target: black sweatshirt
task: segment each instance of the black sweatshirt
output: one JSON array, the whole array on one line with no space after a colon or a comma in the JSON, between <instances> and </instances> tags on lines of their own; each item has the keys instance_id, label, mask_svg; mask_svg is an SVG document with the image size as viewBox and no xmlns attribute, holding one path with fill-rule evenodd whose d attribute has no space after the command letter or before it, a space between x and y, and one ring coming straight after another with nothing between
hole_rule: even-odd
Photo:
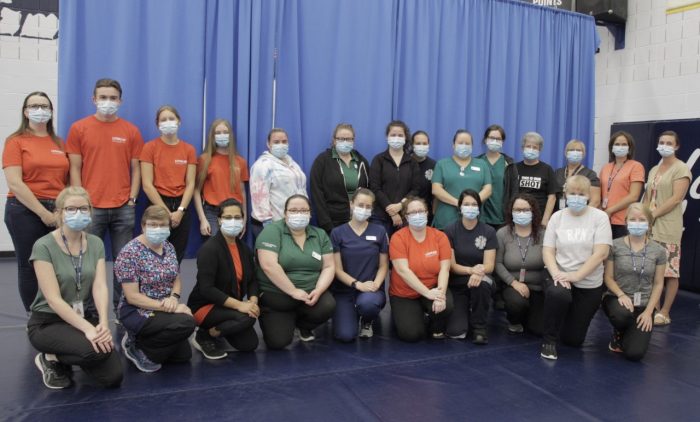
<instances>
[{"instance_id":1,"label":"black sweatshirt","mask_svg":"<svg viewBox=\"0 0 700 422\"><path fill-rule=\"evenodd\" d=\"M373 212L374 216L380 218L385 221L390 221L390 218L385 209L388 205L398 203L404 198L410 195L417 196L421 181L422 176L417 162L405 151L398 167L397 167L387 148L384 152L375 155L370 167L370 188L376 196L375 208Z\"/></svg>"}]
</instances>

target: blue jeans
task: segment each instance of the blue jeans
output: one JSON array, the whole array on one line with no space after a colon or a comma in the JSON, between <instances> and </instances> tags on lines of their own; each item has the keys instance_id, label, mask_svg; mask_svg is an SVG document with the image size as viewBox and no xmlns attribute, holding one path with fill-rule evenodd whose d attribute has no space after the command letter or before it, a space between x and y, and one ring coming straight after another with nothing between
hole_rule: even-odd
<instances>
[{"instance_id":1,"label":"blue jeans","mask_svg":"<svg viewBox=\"0 0 700 422\"><path fill-rule=\"evenodd\" d=\"M135 206L126 205L116 208L93 208L92 221L87 231L103 239L108 230L111 242L111 260L114 261L123 247L134 237L135 215ZM116 309L122 292L121 285L113 274L113 303L114 309Z\"/></svg>"},{"instance_id":2,"label":"blue jeans","mask_svg":"<svg viewBox=\"0 0 700 422\"><path fill-rule=\"evenodd\" d=\"M348 342L352 341L357 337L358 331L358 317L362 317L365 322L372 321L377 318L380 312L386 304L386 297L383 289L375 292L363 292L353 291L340 293L332 292L336 302L335 312L332 319L334 336L338 341Z\"/></svg>"},{"instance_id":3,"label":"blue jeans","mask_svg":"<svg viewBox=\"0 0 700 422\"><path fill-rule=\"evenodd\" d=\"M37 215L15 198L7 198L4 220L14 246L18 269L18 286L21 299L26 311L30 312L30 307L36 296L38 289L38 284L33 266L29 261L34 243L40 238L51 232L53 228L45 225ZM54 200L39 200L50 211L54 211Z\"/></svg>"}]
</instances>

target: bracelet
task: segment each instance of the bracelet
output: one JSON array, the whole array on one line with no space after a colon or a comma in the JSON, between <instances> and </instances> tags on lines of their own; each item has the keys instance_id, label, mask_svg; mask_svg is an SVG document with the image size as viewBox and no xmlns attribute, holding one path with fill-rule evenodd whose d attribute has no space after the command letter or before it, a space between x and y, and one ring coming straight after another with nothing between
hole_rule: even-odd
<instances>
[{"instance_id":1,"label":"bracelet","mask_svg":"<svg viewBox=\"0 0 700 422\"><path fill-rule=\"evenodd\" d=\"M619 299L623 297L623 296L627 296L626 295L624 292L616 297Z\"/></svg>"},{"instance_id":2,"label":"bracelet","mask_svg":"<svg viewBox=\"0 0 700 422\"><path fill-rule=\"evenodd\" d=\"M177 292L173 292L172 291L171 296L177 298L175 299L179 299L181 298L180 294L176 293Z\"/></svg>"}]
</instances>

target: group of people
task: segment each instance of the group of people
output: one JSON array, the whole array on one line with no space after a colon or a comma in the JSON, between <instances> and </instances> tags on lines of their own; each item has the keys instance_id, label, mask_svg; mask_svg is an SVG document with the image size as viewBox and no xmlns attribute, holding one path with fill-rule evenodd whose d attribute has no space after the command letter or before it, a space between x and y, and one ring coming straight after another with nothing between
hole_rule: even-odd
<instances>
[{"instance_id":1,"label":"group of people","mask_svg":"<svg viewBox=\"0 0 700 422\"><path fill-rule=\"evenodd\" d=\"M646 179L644 167L634 159L634 141L630 133L615 132L609 142L610 161L598 174L583 166L585 143L574 139L565 146L566 166L557 170L538 159L545 141L533 131L522 137L523 161L517 162L502 152L507 133L495 124L484 132L485 155L474 157L472 134L458 129L453 139L453 156L436 161L429 157L430 137L424 130L411 135L405 122L391 121L386 130L387 149L369 161L358 152L354 128L340 123L333 132L330 147L318 155L309 174L311 197L306 194L307 175L288 153L290 139L282 128L269 131L266 150L250 168L237 152L233 126L223 118L212 122L204 151L198 159L194 147L177 136L181 120L176 108L166 105L157 110L155 122L161 135L144 145L137 127L118 116L122 90L117 80L100 79L93 92L96 113L72 124L65 145L53 130L53 104L44 92L32 92L23 101L21 127L6 140L2 163L10 190L4 218L16 250L20 296L29 313L28 339L39 352L34 359L48 388L71 386L71 366L76 364L103 386L119 386L123 373L108 323L109 297L103 237L109 231L114 262L112 306L124 331L120 350L141 372L155 372L165 363L189 361L192 346L210 360L227 357L223 340L239 351L254 351L259 345L254 325L258 320L267 349L284 349L296 338L313 342L316 328L332 319L333 336L344 343L373 336L373 324L386 303L386 279L393 322L398 338L409 343L428 338L470 339L474 344L488 344L488 312L495 292L503 299L510 333L530 332L542 337L540 356L556 360L558 343L580 347L600 303L614 328L609 349L637 361L647 350L653 325L670 324L670 312L678 287L683 202L691 177L688 167L674 155L681 142L674 132L663 132L657 141L661 162L650 171L643 201L638 203ZM205 239L197 255L196 284L185 300L179 269L188 240L192 201ZM133 239L136 200L142 187L149 203L140 221L140 234ZM254 251L241 239L249 227L256 238ZM310 225L313 210L318 226ZM248 181L251 203L246 203Z\"/></svg>"}]
</instances>

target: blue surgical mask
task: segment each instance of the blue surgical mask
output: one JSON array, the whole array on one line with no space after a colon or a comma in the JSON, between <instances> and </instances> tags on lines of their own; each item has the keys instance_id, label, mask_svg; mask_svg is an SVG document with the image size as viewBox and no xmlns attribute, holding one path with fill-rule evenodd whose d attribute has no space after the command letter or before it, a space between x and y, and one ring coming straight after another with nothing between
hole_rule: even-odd
<instances>
[{"instance_id":1,"label":"blue surgical mask","mask_svg":"<svg viewBox=\"0 0 700 422\"><path fill-rule=\"evenodd\" d=\"M31 122L36 123L46 123L51 119L52 115L52 110L45 110L40 108L38 109L28 109L28 118Z\"/></svg>"},{"instance_id":2,"label":"blue surgical mask","mask_svg":"<svg viewBox=\"0 0 700 422\"><path fill-rule=\"evenodd\" d=\"M81 231L88 227L91 222L91 215L88 213L83 214L83 213L79 211L72 215L64 214L64 224L71 229L75 231Z\"/></svg>"},{"instance_id":3,"label":"blue surgical mask","mask_svg":"<svg viewBox=\"0 0 700 422\"><path fill-rule=\"evenodd\" d=\"M631 221L627 223L627 229L630 235L638 237L644 236L648 232L649 226L647 221L633 222Z\"/></svg>"},{"instance_id":4,"label":"blue surgical mask","mask_svg":"<svg viewBox=\"0 0 700 422\"><path fill-rule=\"evenodd\" d=\"M290 229L295 230L302 230L306 228L309 224L310 220L310 214L288 214L287 220L287 224Z\"/></svg>"},{"instance_id":5,"label":"blue surgical mask","mask_svg":"<svg viewBox=\"0 0 700 422\"><path fill-rule=\"evenodd\" d=\"M533 217L533 213L530 211L522 211L518 212L514 212L512 216L513 221L516 225L525 226L531 224Z\"/></svg>"},{"instance_id":6,"label":"blue surgical mask","mask_svg":"<svg viewBox=\"0 0 700 422\"><path fill-rule=\"evenodd\" d=\"M566 152L566 157L568 162L574 164L580 164L583 158L583 152L581 151L577 151L574 150Z\"/></svg>"},{"instance_id":7,"label":"blue surgical mask","mask_svg":"<svg viewBox=\"0 0 700 422\"><path fill-rule=\"evenodd\" d=\"M479 214L479 208L476 206L461 206L460 209L461 213L463 217L469 220L473 220L477 218Z\"/></svg>"},{"instance_id":8,"label":"blue surgical mask","mask_svg":"<svg viewBox=\"0 0 700 422\"><path fill-rule=\"evenodd\" d=\"M567 195L566 197L567 207L576 212L579 212L583 210L587 207L588 200L589 199L582 195Z\"/></svg>"},{"instance_id":9,"label":"blue surgical mask","mask_svg":"<svg viewBox=\"0 0 700 422\"><path fill-rule=\"evenodd\" d=\"M407 217L407 221L409 225L414 228L419 229L423 228L427 226L428 218L427 212L421 212L423 213L412 214Z\"/></svg>"},{"instance_id":10,"label":"blue surgical mask","mask_svg":"<svg viewBox=\"0 0 700 422\"><path fill-rule=\"evenodd\" d=\"M629 152L629 146L614 145L612 148L612 153L617 157L624 157L628 156Z\"/></svg>"},{"instance_id":11,"label":"blue surgical mask","mask_svg":"<svg viewBox=\"0 0 700 422\"><path fill-rule=\"evenodd\" d=\"M367 220L371 215L373 210L360 207L354 207L353 210L353 217L358 221L363 222Z\"/></svg>"},{"instance_id":12,"label":"blue surgical mask","mask_svg":"<svg viewBox=\"0 0 700 422\"><path fill-rule=\"evenodd\" d=\"M456 144L454 148L454 153L457 157L461 159L465 159L471 156L472 152L472 147L471 145L463 144Z\"/></svg>"},{"instance_id":13,"label":"blue surgical mask","mask_svg":"<svg viewBox=\"0 0 700 422\"><path fill-rule=\"evenodd\" d=\"M536 149L532 148L527 148L523 150L523 155L525 159L530 160L535 160L539 159L540 153L540 151Z\"/></svg>"},{"instance_id":14,"label":"blue surgical mask","mask_svg":"<svg viewBox=\"0 0 700 422\"><path fill-rule=\"evenodd\" d=\"M486 142L487 147L489 151L496 152L500 152L502 151L503 141L498 139L488 138Z\"/></svg>"},{"instance_id":15,"label":"blue surgical mask","mask_svg":"<svg viewBox=\"0 0 700 422\"><path fill-rule=\"evenodd\" d=\"M177 133L178 129L178 122L174 120L170 120L159 123L159 131L164 135L172 135Z\"/></svg>"},{"instance_id":16,"label":"blue surgical mask","mask_svg":"<svg viewBox=\"0 0 700 422\"><path fill-rule=\"evenodd\" d=\"M657 150L661 156L665 158L666 157L672 156L675 152L675 148L669 145L658 145Z\"/></svg>"},{"instance_id":17,"label":"blue surgical mask","mask_svg":"<svg viewBox=\"0 0 700 422\"><path fill-rule=\"evenodd\" d=\"M169 237L170 233L170 229L167 227L152 228L146 227L145 232L145 236L147 240L151 243L155 245L160 245Z\"/></svg>"},{"instance_id":18,"label":"blue surgical mask","mask_svg":"<svg viewBox=\"0 0 700 422\"><path fill-rule=\"evenodd\" d=\"M221 228L222 233L230 237L235 237L239 235L242 231L244 226L244 219L230 219L228 220L222 220L220 228Z\"/></svg>"},{"instance_id":19,"label":"blue surgical mask","mask_svg":"<svg viewBox=\"0 0 700 422\"><path fill-rule=\"evenodd\" d=\"M215 134L215 143L217 147L224 148L228 146L230 141L230 137L228 133L222 133L220 134Z\"/></svg>"},{"instance_id":20,"label":"blue surgical mask","mask_svg":"<svg viewBox=\"0 0 700 422\"><path fill-rule=\"evenodd\" d=\"M271 154L277 158L279 159L283 159L287 156L289 148L289 145L285 143L286 144L275 144L271 145L270 150Z\"/></svg>"},{"instance_id":21,"label":"blue surgical mask","mask_svg":"<svg viewBox=\"0 0 700 422\"><path fill-rule=\"evenodd\" d=\"M416 156L420 158L426 157L428 155L429 151L429 145L414 145L413 147L413 151Z\"/></svg>"},{"instance_id":22,"label":"blue surgical mask","mask_svg":"<svg viewBox=\"0 0 700 422\"><path fill-rule=\"evenodd\" d=\"M405 138L396 136L392 137L388 137L387 141L390 148L393 149L402 149L405 144Z\"/></svg>"},{"instance_id":23,"label":"blue surgical mask","mask_svg":"<svg viewBox=\"0 0 700 422\"><path fill-rule=\"evenodd\" d=\"M119 106L118 102L107 100L102 101L97 101L96 106L98 113L104 115L113 115L117 113Z\"/></svg>"},{"instance_id":24,"label":"blue surgical mask","mask_svg":"<svg viewBox=\"0 0 700 422\"><path fill-rule=\"evenodd\" d=\"M341 154L346 154L351 153L354 147L354 142L350 141L337 141L335 145L336 151Z\"/></svg>"}]
</instances>

